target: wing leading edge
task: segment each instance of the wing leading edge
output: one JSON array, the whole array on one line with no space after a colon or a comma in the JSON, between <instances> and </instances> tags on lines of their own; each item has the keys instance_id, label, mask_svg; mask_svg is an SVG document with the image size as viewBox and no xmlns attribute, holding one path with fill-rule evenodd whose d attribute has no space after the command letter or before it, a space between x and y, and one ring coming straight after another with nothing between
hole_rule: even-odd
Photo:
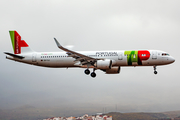
<instances>
[{"instance_id":1,"label":"wing leading edge","mask_svg":"<svg viewBox=\"0 0 180 120\"><path fill-rule=\"evenodd\" d=\"M59 49L60 48L62 50L68 52L65 54L68 54L68 57L72 57L76 59L75 62L78 62L76 63L81 62L81 65L87 65L89 67L90 66L94 66L94 65L97 60L96 58L90 57L86 55L84 55L80 53L70 50L66 48L65 48L61 45L60 44L56 39L55 37L54 39Z\"/></svg>"}]
</instances>

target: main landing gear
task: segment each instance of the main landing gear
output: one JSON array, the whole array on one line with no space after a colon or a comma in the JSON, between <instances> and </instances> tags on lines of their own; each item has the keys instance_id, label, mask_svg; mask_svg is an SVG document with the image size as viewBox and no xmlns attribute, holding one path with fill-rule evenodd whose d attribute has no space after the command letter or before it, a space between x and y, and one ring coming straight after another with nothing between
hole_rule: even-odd
<instances>
[{"instance_id":1,"label":"main landing gear","mask_svg":"<svg viewBox=\"0 0 180 120\"><path fill-rule=\"evenodd\" d=\"M90 73L90 70L88 69L87 69L83 72L87 75L91 74Z\"/></svg>"},{"instance_id":2,"label":"main landing gear","mask_svg":"<svg viewBox=\"0 0 180 120\"><path fill-rule=\"evenodd\" d=\"M156 71L156 65L153 66L154 70L154 74L155 74L159 73Z\"/></svg>"},{"instance_id":3,"label":"main landing gear","mask_svg":"<svg viewBox=\"0 0 180 120\"><path fill-rule=\"evenodd\" d=\"M95 69L92 70L94 71L90 74L90 70L88 69L87 69L83 72L87 75L91 74L89 75L91 75L91 77L95 78L96 76Z\"/></svg>"}]
</instances>

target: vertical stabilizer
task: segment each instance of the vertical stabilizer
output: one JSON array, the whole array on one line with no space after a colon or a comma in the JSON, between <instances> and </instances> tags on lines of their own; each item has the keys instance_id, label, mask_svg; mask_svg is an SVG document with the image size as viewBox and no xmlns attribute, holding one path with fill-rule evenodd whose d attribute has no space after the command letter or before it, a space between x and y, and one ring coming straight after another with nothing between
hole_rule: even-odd
<instances>
[{"instance_id":1,"label":"vertical stabilizer","mask_svg":"<svg viewBox=\"0 0 180 120\"><path fill-rule=\"evenodd\" d=\"M20 54L24 53L33 52L30 48L28 44L23 40L21 40L21 36L19 35L17 31L9 31L11 39L13 50L15 55L16 54Z\"/></svg>"}]
</instances>

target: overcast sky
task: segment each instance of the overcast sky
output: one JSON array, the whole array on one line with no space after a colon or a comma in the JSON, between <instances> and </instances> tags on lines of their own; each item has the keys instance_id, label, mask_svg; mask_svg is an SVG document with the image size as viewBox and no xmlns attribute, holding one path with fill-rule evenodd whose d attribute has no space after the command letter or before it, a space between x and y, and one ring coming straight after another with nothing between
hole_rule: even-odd
<instances>
[{"instance_id":1,"label":"overcast sky","mask_svg":"<svg viewBox=\"0 0 180 120\"><path fill-rule=\"evenodd\" d=\"M179 69L180 63L179 61L180 57L179 53L180 49L180 0L126 0L122 1L118 0L91 0L87 1L81 0L72 1L68 0L1 0L0 3L0 76L0 109L9 108L14 108L26 105L30 105L38 107L60 106L70 104L83 105L87 107L92 105L107 106L113 106L117 105L120 112L149 111L161 111L180 110L180 78ZM74 50L80 51L89 50L117 50L140 49L153 49L162 50L167 52L177 60L171 65L157 67L158 74L154 76L153 67L122 67L119 75L107 75L100 71L96 70L97 77L94 79L84 74L84 69L78 68L69 69L63 68L46 68L29 65L12 61L5 59L4 51L13 52L8 30L16 30L29 45L34 50L38 52L44 51L45 52L61 51L57 47L52 37L57 38L62 45L75 45Z\"/></svg>"}]
</instances>

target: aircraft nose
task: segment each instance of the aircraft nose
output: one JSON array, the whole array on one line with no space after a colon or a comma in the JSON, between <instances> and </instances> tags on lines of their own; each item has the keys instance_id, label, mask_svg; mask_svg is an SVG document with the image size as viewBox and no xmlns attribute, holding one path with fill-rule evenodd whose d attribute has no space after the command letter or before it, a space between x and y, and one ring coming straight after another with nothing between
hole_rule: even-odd
<instances>
[{"instance_id":1,"label":"aircraft nose","mask_svg":"<svg viewBox=\"0 0 180 120\"><path fill-rule=\"evenodd\" d=\"M172 63L176 61L175 60L172 56L170 59L171 64Z\"/></svg>"}]
</instances>

